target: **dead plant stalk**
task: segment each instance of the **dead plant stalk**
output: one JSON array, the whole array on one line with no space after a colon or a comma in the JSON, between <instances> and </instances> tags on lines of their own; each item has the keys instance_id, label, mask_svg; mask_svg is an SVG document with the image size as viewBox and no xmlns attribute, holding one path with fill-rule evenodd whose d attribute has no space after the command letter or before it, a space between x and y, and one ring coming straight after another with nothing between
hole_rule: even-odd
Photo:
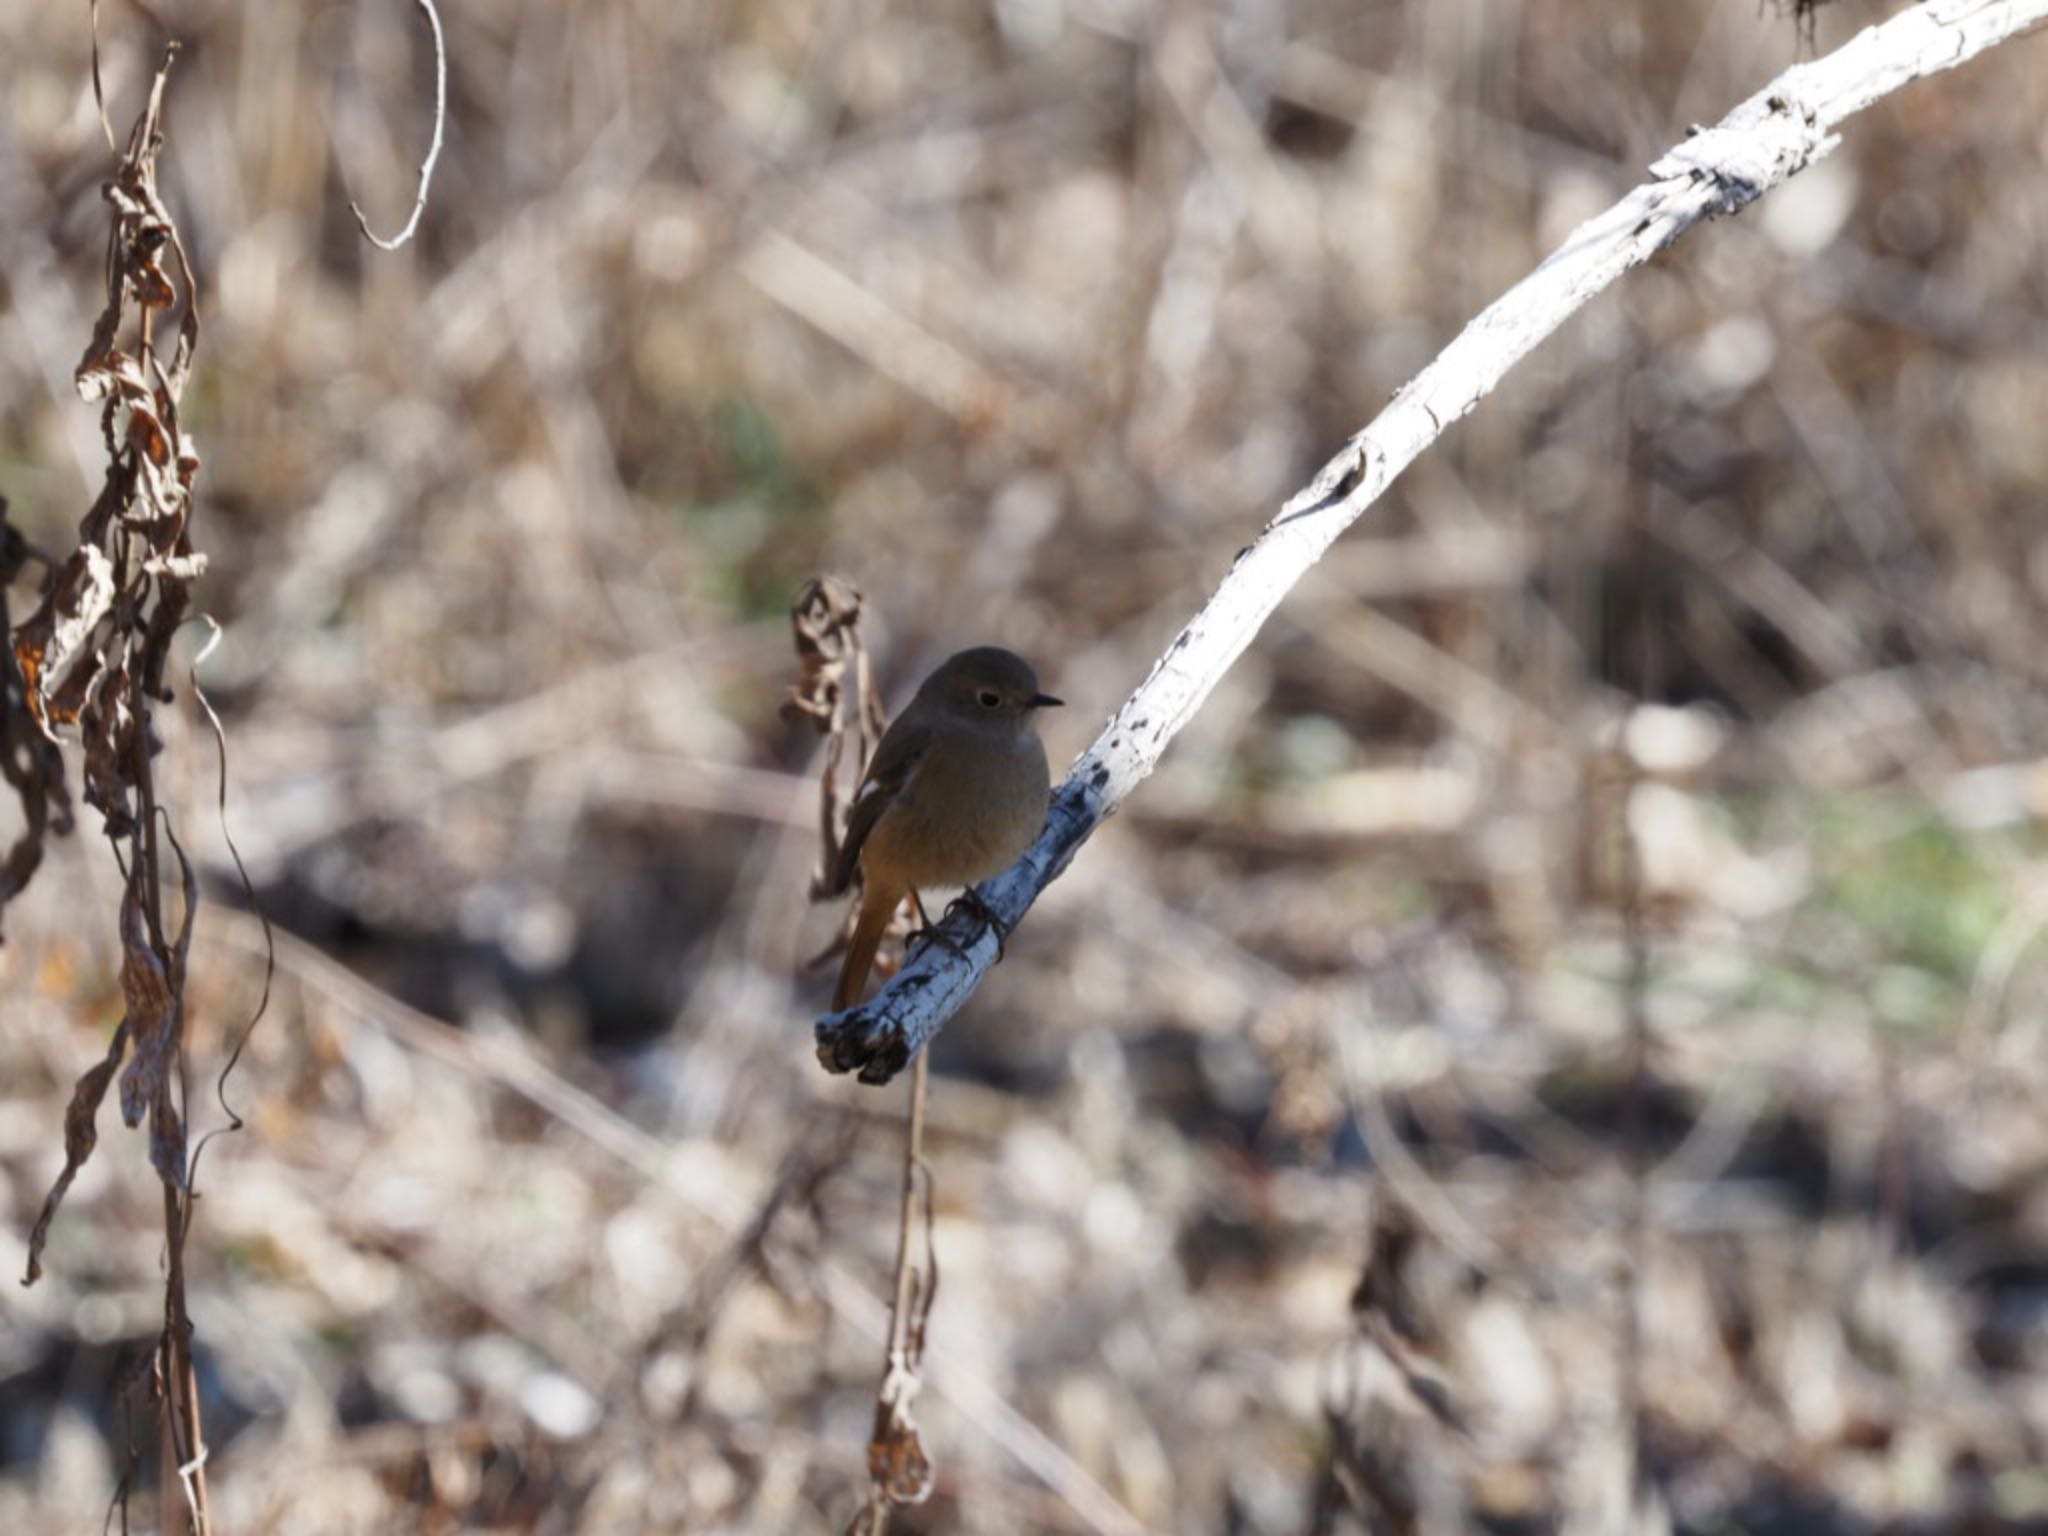
<instances>
[{"instance_id":1,"label":"dead plant stalk","mask_svg":"<svg viewBox=\"0 0 2048 1536\"><path fill-rule=\"evenodd\" d=\"M185 1060L185 982L196 903L195 875L158 798L152 763L161 746L153 714L172 697L165 680L168 655L206 561L192 546L189 523L200 458L182 426L179 407L200 334L195 279L181 238L157 187L165 89L178 48L168 47L130 137L102 191L112 213L105 268L106 300L74 376L79 394L100 407L106 469L101 491L81 521L76 548L49 569L38 608L9 634L6 740L39 743L26 757L10 754L10 778L29 805L24 771L39 764L45 780L35 787L61 814L29 817L31 828L69 829L68 798L55 745L60 732L75 732L83 747L85 801L98 811L124 881L118 921L124 1013L103 1056L79 1078L65 1116L64 1162L31 1232L25 1284L37 1279L50 1226L70 1185L97 1142L96 1113L119 1068L121 1117L131 1128L148 1121L148 1155L162 1185L165 1238L164 1320L153 1372L160 1417L160 1525L167 1533L210 1532L205 1443L191 1350L185 1259L192 1209ZM168 843L182 900L175 927L165 911ZM158 315L180 315L168 354L159 346ZM0 899L17 893L34 861ZM92 78L99 97L97 39Z\"/></svg>"}]
</instances>

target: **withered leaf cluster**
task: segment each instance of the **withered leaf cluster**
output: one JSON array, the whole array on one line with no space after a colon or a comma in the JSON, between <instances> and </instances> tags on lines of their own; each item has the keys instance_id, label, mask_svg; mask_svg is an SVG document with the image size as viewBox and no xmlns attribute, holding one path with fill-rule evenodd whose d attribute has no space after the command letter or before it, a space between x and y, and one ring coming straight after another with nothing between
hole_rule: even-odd
<instances>
[{"instance_id":1,"label":"withered leaf cluster","mask_svg":"<svg viewBox=\"0 0 2048 1536\"><path fill-rule=\"evenodd\" d=\"M788 719L809 719L827 739L825 760L820 776L821 861L811 883L814 900L840 893L833 876L839 861L843 819L840 774L851 735L853 773L857 779L885 725L860 627L865 601L860 591L842 577L826 574L807 580L792 602L790 612L793 642L799 662L799 676L791 685L781 713Z\"/></svg>"},{"instance_id":2,"label":"withered leaf cluster","mask_svg":"<svg viewBox=\"0 0 2048 1536\"><path fill-rule=\"evenodd\" d=\"M127 881L119 918L125 1012L103 1059L79 1078L66 1117L66 1162L33 1229L27 1279L35 1280L49 1223L77 1171L94 1148L96 1111L125 1053L132 1055L121 1082L122 1119L132 1127L149 1118L151 1161L167 1186L185 1188L187 1137L178 1105L185 972L196 894L192 870L166 826L162 839L150 765L162 745L152 724L153 707L170 699L164 676L174 635L185 619L205 558L192 547L189 516L200 459L182 425L179 406L193 363L200 328L190 263L156 183L168 54L104 193L112 218L106 261L106 301L74 377L81 397L99 404L107 467L102 489L79 525L77 547L50 568L38 607L9 633L4 679L5 774L26 810L26 831L0 869L0 904L20 890L40 860L44 833L69 830L70 804L57 745L59 731L75 731L83 749L84 800L99 811ZM184 903L175 934L163 914L164 841L177 859ZM16 575L30 552L0 527L0 573ZM180 314L167 353L156 334L174 309Z\"/></svg>"},{"instance_id":3,"label":"withered leaf cluster","mask_svg":"<svg viewBox=\"0 0 2048 1536\"><path fill-rule=\"evenodd\" d=\"M138 766L158 748L148 729L148 705L167 698L163 678L172 638L188 611L191 585L205 565L190 543L189 510L199 459L180 423L178 404L191 369L199 326L189 262L155 183L165 73L160 73L115 174L103 190L114 214L107 255L107 300L74 378L81 397L102 404L101 427L109 463L101 492L80 525L78 545L57 569L37 609L11 635L11 648L26 684L26 703L45 733L76 724L85 748L85 799L102 813L110 838L128 837L136 827ZM187 299L168 361L155 348L156 316L177 304L178 288L162 265L167 251L175 257ZM132 321L133 351L124 339Z\"/></svg>"}]
</instances>

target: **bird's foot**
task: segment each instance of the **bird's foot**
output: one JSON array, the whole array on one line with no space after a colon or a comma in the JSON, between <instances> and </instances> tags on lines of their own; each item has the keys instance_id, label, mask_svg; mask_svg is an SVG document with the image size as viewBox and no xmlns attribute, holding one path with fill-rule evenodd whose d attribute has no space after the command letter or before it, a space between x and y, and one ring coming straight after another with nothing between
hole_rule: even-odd
<instances>
[{"instance_id":1,"label":"bird's foot","mask_svg":"<svg viewBox=\"0 0 2048 1536\"><path fill-rule=\"evenodd\" d=\"M913 891L911 898L921 926L910 935L909 943L919 950L929 944L936 944L962 959L966 959L966 951L958 942L945 933L930 918L923 906L920 893Z\"/></svg>"},{"instance_id":2,"label":"bird's foot","mask_svg":"<svg viewBox=\"0 0 2048 1536\"><path fill-rule=\"evenodd\" d=\"M969 887L947 907L947 917L958 908L981 920L995 935L998 947L997 958L998 963L1005 957L1005 944L1009 928L981 895L977 888Z\"/></svg>"}]
</instances>

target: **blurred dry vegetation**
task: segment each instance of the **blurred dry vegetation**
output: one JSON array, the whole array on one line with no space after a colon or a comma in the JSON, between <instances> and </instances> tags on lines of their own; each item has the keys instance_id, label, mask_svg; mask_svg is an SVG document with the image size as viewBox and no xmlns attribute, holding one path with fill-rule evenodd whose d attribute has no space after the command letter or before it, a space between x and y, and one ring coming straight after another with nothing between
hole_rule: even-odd
<instances>
[{"instance_id":1,"label":"blurred dry vegetation","mask_svg":"<svg viewBox=\"0 0 2048 1536\"><path fill-rule=\"evenodd\" d=\"M362 243L346 206L401 224L429 126L433 60L416 10L395 0L159 0L185 52L171 79L162 182L201 280L208 335L183 411L198 451L199 602L229 628L207 677L232 739L232 820L279 938L279 992L227 1091L251 1123L210 1152L187 1265L221 1530L834 1533L858 1503L891 1254L901 1099L821 1075L808 1044L832 916L803 902L815 842L810 735L778 719L794 588L825 568L860 584L890 697L952 647L988 639L1025 651L1071 706L1048 726L1056 762L1081 749L1274 505L1470 317L1673 141L1794 61L1793 20L1747 3L777 0L449 5L449 138L419 242L392 256ZM1734 1533L2024 1531L2048 1524L2048 763L2043 750L2048 458L2048 42L2034 38L1881 102L1822 165L1623 281L1428 455L1287 604L1149 781L1046 898L935 1057L931 1134L941 1278L920 1412L941 1482L900 1531L1581 1532L1616 1529L1632 1453L1656 1493L1635 1528ZM65 550L100 477L97 418L70 386L98 301L107 160L88 86L84 6L0 0L0 493L35 544ZM0 1530L89 1530L128 1462L116 1385L161 1322L159 1191L138 1138L111 1130L52 1232L44 1279L0 1309ZM118 878L89 816L8 911L0 967L0 1272L21 1273L27 1227L61 1159L63 1102L119 1015ZM206 887L191 960L193 1119L260 981L262 940L219 842L211 745L181 688L157 772ZM115 123L129 121L162 42L136 7L105 8ZM1892 7L1846 0L1817 15L1822 51ZM1629 1039L1631 882L1642 932L1640 1072Z\"/></svg>"}]
</instances>

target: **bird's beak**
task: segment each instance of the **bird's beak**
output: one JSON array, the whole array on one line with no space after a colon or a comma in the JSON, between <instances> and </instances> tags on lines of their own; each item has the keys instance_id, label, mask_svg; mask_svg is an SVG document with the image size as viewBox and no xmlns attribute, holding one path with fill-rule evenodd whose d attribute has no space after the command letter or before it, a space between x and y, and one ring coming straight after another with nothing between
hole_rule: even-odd
<instances>
[{"instance_id":1,"label":"bird's beak","mask_svg":"<svg viewBox=\"0 0 2048 1536\"><path fill-rule=\"evenodd\" d=\"M1033 695L1029 703L1032 708L1056 707L1064 705L1064 700L1057 697L1042 693Z\"/></svg>"}]
</instances>

